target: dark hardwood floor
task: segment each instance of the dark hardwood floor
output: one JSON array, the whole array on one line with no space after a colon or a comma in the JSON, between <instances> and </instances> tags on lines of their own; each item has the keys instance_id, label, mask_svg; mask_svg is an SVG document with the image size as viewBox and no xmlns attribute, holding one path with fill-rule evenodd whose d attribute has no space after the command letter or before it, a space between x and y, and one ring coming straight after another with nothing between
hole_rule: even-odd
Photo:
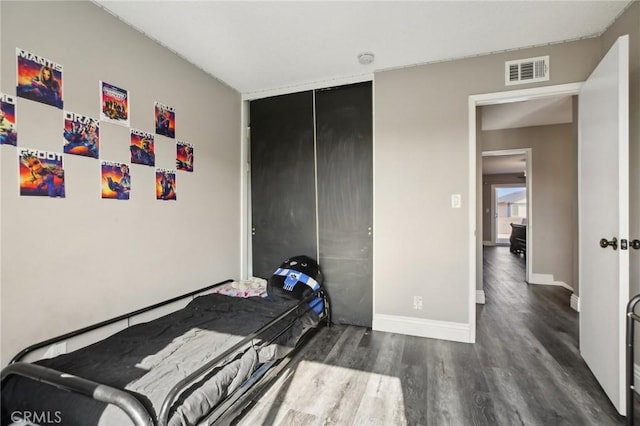
<instances>
[{"instance_id":1,"label":"dark hardwood floor","mask_svg":"<svg viewBox=\"0 0 640 426\"><path fill-rule=\"evenodd\" d=\"M570 292L562 287L529 285L524 282L524 258L510 253L507 247L485 248L484 259L486 305L477 305L477 344L466 344L373 331L360 327L337 325L322 329L296 356L265 393L240 420L241 425L577 425L624 425L624 418L619 416L578 354L578 314L569 307Z\"/></svg>"}]
</instances>

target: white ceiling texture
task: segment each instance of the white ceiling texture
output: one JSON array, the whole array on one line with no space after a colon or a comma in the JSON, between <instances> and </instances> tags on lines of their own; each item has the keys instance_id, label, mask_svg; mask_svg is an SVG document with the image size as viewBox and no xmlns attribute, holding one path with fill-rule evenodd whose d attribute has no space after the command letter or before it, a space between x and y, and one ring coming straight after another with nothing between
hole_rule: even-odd
<instances>
[{"instance_id":1,"label":"white ceiling texture","mask_svg":"<svg viewBox=\"0 0 640 426\"><path fill-rule=\"evenodd\" d=\"M299 88L328 86L365 78L377 71L448 60L531 46L540 45L600 35L631 2L626 0L582 1L480 1L250 1L133 1L93 0L98 4L125 22L243 94L245 98L255 98L278 92L292 92ZM375 60L370 65L360 65L356 55L366 51L374 52Z\"/></svg>"},{"instance_id":2,"label":"white ceiling texture","mask_svg":"<svg viewBox=\"0 0 640 426\"><path fill-rule=\"evenodd\" d=\"M484 1L284 1L92 0L98 5L206 72L240 92L244 100L371 79L373 72L481 55L508 50L599 36L631 2L627 0L582 1L576 0ZM483 128L488 129L509 128L571 121L571 101L567 98L483 107ZM485 173L522 172L525 164L521 156L484 158ZM371 64L363 65L358 62L358 54L371 51L376 57Z\"/></svg>"}]
</instances>

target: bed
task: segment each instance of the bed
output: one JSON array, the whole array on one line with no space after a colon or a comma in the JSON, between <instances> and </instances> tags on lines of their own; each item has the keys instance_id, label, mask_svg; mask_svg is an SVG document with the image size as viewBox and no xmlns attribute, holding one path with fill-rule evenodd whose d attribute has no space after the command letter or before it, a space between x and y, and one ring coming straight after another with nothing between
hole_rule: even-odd
<instances>
[{"instance_id":1,"label":"bed","mask_svg":"<svg viewBox=\"0 0 640 426\"><path fill-rule=\"evenodd\" d=\"M121 320L122 316L46 341L23 350L2 372L2 426L25 420L35 423L61 423L65 425L191 425L230 421L251 401L250 395L263 387L321 323L331 323L328 299L323 289L318 289L302 299L272 299L260 296L234 297L219 292L195 296L200 293L231 285L229 280L128 314L133 316L186 297L195 297L184 308L148 322L134 325L94 344L60 356L31 363L18 362L24 355L33 349L69 338L73 335Z\"/></svg>"}]
</instances>

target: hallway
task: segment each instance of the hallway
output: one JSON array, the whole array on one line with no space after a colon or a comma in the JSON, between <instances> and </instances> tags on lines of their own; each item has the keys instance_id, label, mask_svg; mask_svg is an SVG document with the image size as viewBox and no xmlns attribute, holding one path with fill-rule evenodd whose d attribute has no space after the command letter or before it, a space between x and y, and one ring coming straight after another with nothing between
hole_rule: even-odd
<instances>
[{"instance_id":1,"label":"hallway","mask_svg":"<svg viewBox=\"0 0 640 426\"><path fill-rule=\"evenodd\" d=\"M624 419L618 415L579 354L579 314L570 308L571 292L563 287L538 285L528 285L524 280L524 256L512 255L507 247L484 247L484 286L487 302L484 306L478 306L477 317L477 349L488 383L493 385L494 403L504 406L512 406L513 410L496 410L507 415L500 424L591 424L595 425L622 424Z\"/></svg>"}]
</instances>

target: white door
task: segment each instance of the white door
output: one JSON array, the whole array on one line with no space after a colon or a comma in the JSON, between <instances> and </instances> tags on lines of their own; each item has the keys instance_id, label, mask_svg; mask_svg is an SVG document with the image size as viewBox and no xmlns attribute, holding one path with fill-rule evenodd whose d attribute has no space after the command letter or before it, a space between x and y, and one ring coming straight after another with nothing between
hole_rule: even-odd
<instances>
[{"instance_id":1,"label":"white door","mask_svg":"<svg viewBox=\"0 0 640 426\"><path fill-rule=\"evenodd\" d=\"M579 146L579 241L580 353L620 414L626 414L625 387L625 310L629 295L629 256L623 240L628 240L628 117L628 43L628 35L619 38L582 87L579 96L578 122ZM603 238L610 242L617 238L617 250L612 246L600 247Z\"/></svg>"}]
</instances>

